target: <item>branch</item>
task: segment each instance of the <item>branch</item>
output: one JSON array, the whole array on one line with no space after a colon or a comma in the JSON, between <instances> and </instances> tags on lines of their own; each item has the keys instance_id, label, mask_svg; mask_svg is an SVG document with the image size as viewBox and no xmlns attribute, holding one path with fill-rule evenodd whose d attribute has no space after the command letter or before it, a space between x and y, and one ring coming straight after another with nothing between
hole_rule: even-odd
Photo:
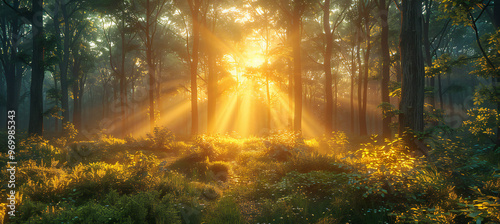
<instances>
[{"instance_id":1,"label":"branch","mask_svg":"<svg viewBox=\"0 0 500 224\"><path fill-rule=\"evenodd\" d=\"M498 73L496 68L492 61L490 60L488 56L484 50L480 41L480 37L479 36L477 27L474 19L471 12L469 12L469 16L472 23L472 27L475 33L476 41L479 47L481 52L487 63L494 71L496 76L498 76Z\"/></svg>"}]
</instances>

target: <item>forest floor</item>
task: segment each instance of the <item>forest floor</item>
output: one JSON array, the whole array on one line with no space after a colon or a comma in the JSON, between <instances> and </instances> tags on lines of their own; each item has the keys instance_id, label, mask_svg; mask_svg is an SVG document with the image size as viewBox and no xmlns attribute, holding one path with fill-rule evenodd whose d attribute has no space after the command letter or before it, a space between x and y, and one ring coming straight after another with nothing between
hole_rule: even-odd
<instances>
[{"instance_id":1,"label":"forest floor","mask_svg":"<svg viewBox=\"0 0 500 224\"><path fill-rule=\"evenodd\" d=\"M383 141L376 137L369 138L349 137L338 131L332 137L303 138L290 132L279 132L266 137L239 138L225 135L201 136L189 141L176 140L174 135L166 129L158 129L156 133L143 138L131 138L119 139L104 135L92 142L79 142L69 137L47 139L35 138L22 138L17 145L16 158L19 163L16 173L16 216L11 219L8 213L7 201L3 201L0 219L14 223L416 223L500 223L500 151L489 144L479 144L463 136L446 138L436 137L428 140L433 157L417 158L405 150L399 138ZM1 173L2 181L10 177L4 164ZM7 152L2 152L1 163L7 164ZM1 193L8 194L6 186Z\"/></svg>"}]
</instances>

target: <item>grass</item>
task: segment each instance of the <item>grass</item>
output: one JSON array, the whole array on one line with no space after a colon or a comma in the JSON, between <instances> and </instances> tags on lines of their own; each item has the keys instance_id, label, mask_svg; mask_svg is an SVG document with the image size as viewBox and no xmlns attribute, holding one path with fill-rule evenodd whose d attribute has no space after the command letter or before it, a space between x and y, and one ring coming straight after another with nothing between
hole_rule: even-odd
<instances>
[{"instance_id":1,"label":"grass","mask_svg":"<svg viewBox=\"0 0 500 224\"><path fill-rule=\"evenodd\" d=\"M18 195L16 217L8 220L12 223L249 223L434 223L500 222L500 167L497 160L490 159L500 154L489 146L463 140L435 139L433 154L429 159L415 158L405 151L399 139L391 141L377 141L378 138L350 141L344 133L336 133L331 137L305 139L288 132L277 133L266 138L236 138L224 135L202 136L193 141L179 141L167 130L157 130L154 134L142 139L129 137L125 140L105 136L89 144L93 151L69 163L66 150L60 144L69 140L24 138L19 144L20 164L16 180ZM6 167L2 168L0 178L7 179ZM2 200L4 209L0 211L7 221L5 204ZM459 155L467 155L466 160Z\"/></svg>"}]
</instances>

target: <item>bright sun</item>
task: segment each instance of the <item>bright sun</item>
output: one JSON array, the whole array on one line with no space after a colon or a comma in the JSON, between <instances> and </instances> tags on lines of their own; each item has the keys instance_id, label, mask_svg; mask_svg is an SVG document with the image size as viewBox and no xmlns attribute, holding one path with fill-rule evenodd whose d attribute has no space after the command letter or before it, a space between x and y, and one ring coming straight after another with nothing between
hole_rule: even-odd
<instances>
[{"instance_id":1,"label":"bright sun","mask_svg":"<svg viewBox=\"0 0 500 224\"><path fill-rule=\"evenodd\" d=\"M261 55L257 54L253 54L245 60L245 65L248 67L254 67L254 68L258 67L264 63L265 59Z\"/></svg>"}]
</instances>

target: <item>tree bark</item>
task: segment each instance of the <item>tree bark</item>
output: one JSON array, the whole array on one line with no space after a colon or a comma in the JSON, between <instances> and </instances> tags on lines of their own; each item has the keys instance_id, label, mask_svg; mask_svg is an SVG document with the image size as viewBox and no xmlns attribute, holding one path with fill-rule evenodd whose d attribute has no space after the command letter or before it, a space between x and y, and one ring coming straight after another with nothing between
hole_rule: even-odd
<instances>
[{"instance_id":1,"label":"tree bark","mask_svg":"<svg viewBox=\"0 0 500 224\"><path fill-rule=\"evenodd\" d=\"M355 114L354 105L354 79L356 72L356 68L355 55L356 55L355 51L356 47L356 43L354 43L353 46L352 52L351 71L351 83L350 102L350 113L351 111L350 120L350 125L351 133L353 133L355 132L354 123Z\"/></svg>"},{"instance_id":2,"label":"tree bark","mask_svg":"<svg viewBox=\"0 0 500 224\"><path fill-rule=\"evenodd\" d=\"M423 41L425 52L425 60L426 64L428 67L432 67L432 59L430 46L429 35L429 26L432 10L430 9L431 5L429 1L430 0L424 0L425 7L430 10L426 10L425 19L423 22ZM435 84L435 77L433 76L431 77L430 78L430 86L432 89L433 93L430 99L430 103L434 108L436 105L435 96L434 92Z\"/></svg>"},{"instance_id":3,"label":"tree bark","mask_svg":"<svg viewBox=\"0 0 500 224\"><path fill-rule=\"evenodd\" d=\"M369 61L371 50L371 42L370 23L370 19L369 10L367 6L363 6L363 11L364 23L366 42L366 46L365 53L363 59L364 59L363 86L363 98L362 105L360 113L360 135L367 135L367 122L366 118L367 102L368 79L369 73Z\"/></svg>"},{"instance_id":4,"label":"tree bark","mask_svg":"<svg viewBox=\"0 0 500 224\"><path fill-rule=\"evenodd\" d=\"M216 108L217 86L217 77L215 43L213 39L214 37L208 35L204 35L207 39L207 47L206 45L207 52L208 78L207 93L207 133L215 133ZM215 26L216 18L213 18L210 31L215 35Z\"/></svg>"},{"instance_id":5,"label":"tree bark","mask_svg":"<svg viewBox=\"0 0 500 224\"><path fill-rule=\"evenodd\" d=\"M2 45L4 52L1 56L2 67L4 68L4 75L6 82L6 111L10 111L12 110L18 113L22 80L22 71L17 58L18 47L21 37L21 29L19 20L15 19L10 22L6 15L2 15L0 23L1 23L0 28L2 33L1 37ZM20 1L14 1L12 5L13 9L19 9ZM14 116L14 120L15 124L18 124L18 116ZM2 114L2 116L7 117L7 114ZM7 24L10 23L10 26Z\"/></svg>"},{"instance_id":6,"label":"tree bark","mask_svg":"<svg viewBox=\"0 0 500 224\"><path fill-rule=\"evenodd\" d=\"M200 4L199 0L189 0L188 3L190 4L193 30L193 45L192 49L190 69L191 85L191 100L192 118L191 135L194 136L198 134L198 112L197 97L198 99L197 92L197 74L199 42L199 23L198 16Z\"/></svg>"},{"instance_id":7,"label":"tree bark","mask_svg":"<svg viewBox=\"0 0 500 224\"><path fill-rule=\"evenodd\" d=\"M44 71L43 44L44 40L43 31L43 0L32 0L33 19L32 20L33 46L32 68L32 72L30 94L30 108L29 129L28 131L29 135L34 135L43 136L43 91Z\"/></svg>"},{"instance_id":8,"label":"tree bark","mask_svg":"<svg viewBox=\"0 0 500 224\"><path fill-rule=\"evenodd\" d=\"M424 97L424 79L425 81L424 64L422 50L421 20L422 12L421 0L410 0L402 2L402 22L400 38L401 59L403 75L400 107L401 113L399 116L399 133L404 139L407 146L412 150L418 150L427 155L427 150L419 146L421 144L415 135L423 131L424 127L423 113Z\"/></svg>"},{"instance_id":9,"label":"tree bark","mask_svg":"<svg viewBox=\"0 0 500 224\"><path fill-rule=\"evenodd\" d=\"M121 137L125 137L128 129L127 125L126 104L126 97L127 99L126 91L127 85L126 85L125 62L126 53L125 40L125 11L126 10L122 9L121 28L120 34L121 40L121 61L119 75L120 97L120 103L121 127ZM124 4L123 7L125 7Z\"/></svg>"},{"instance_id":10,"label":"tree bark","mask_svg":"<svg viewBox=\"0 0 500 224\"><path fill-rule=\"evenodd\" d=\"M155 68L153 56L153 35L150 30L151 18L150 0L147 0L146 13L146 23L145 27L146 41L146 59L148 66L149 84L148 89L149 105L149 114L150 132L153 133L155 125L155 106L154 102L155 78L156 80L155 73Z\"/></svg>"},{"instance_id":11,"label":"tree bark","mask_svg":"<svg viewBox=\"0 0 500 224\"><path fill-rule=\"evenodd\" d=\"M332 46L333 42L332 41L332 34L330 26L330 16L329 18L330 10L330 0L325 0L323 8L323 26L325 33L326 48L324 54L324 64L323 64L325 76L325 96L326 100L325 109L325 134L329 137L332 133L332 120L333 106L332 85L331 62Z\"/></svg>"},{"instance_id":12,"label":"tree bark","mask_svg":"<svg viewBox=\"0 0 500 224\"><path fill-rule=\"evenodd\" d=\"M295 103L294 108L294 132L301 132L302 130L301 126L302 110L302 92L301 59L301 52L300 45L301 42L300 27L302 10L303 6L301 1L296 1L294 7L292 15L292 28L291 32L292 36L292 43L293 65L294 83L294 99Z\"/></svg>"},{"instance_id":13,"label":"tree bark","mask_svg":"<svg viewBox=\"0 0 500 224\"><path fill-rule=\"evenodd\" d=\"M390 65L389 42L388 38L389 36L389 30L387 18L388 12L388 8L386 5L386 0L379 0L379 8L381 23L381 42L382 64L382 72L381 70L382 77L381 84L382 104L390 104L389 88L390 74ZM386 112L385 107L382 107L382 114L383 118L382 123L382 138L391 138L391 132L390 128L391 118Z\"/></svg>"}]
</instances>

